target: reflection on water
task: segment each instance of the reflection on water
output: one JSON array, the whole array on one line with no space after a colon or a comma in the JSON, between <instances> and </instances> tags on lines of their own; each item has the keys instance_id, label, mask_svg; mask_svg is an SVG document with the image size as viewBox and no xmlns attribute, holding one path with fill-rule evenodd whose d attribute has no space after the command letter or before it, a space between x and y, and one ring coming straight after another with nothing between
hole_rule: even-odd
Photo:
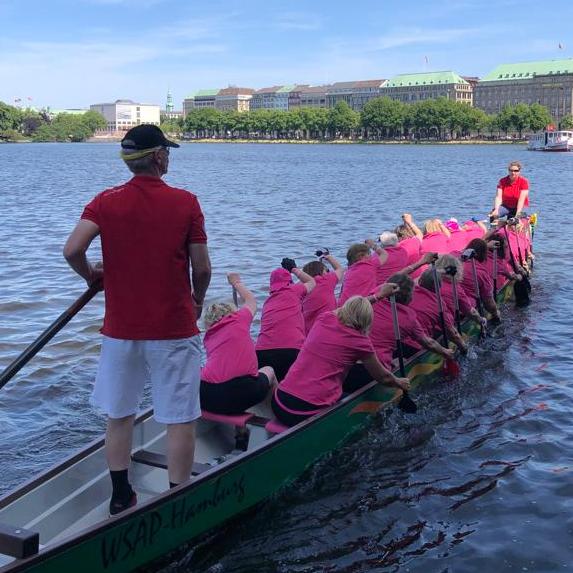
<instances>
[{"instance_id":1,"label":"reflection on water","mask_svg":"<svg viewBox=\"0 0 573 573\"><path fill-rule=\"evenodd\" d=\"M572 263L557 222L571 219L568 194L573 158L566 154L533 154L514 146L368 146L204 145L187 145L173 153L169 182L197 192L205 212L215 276L207 299L231 298L224 273L237 269L262 303L267 292L268 272L286 255L305 263L317 247L327 246L342 260L347 246L395 225L405 210L418 218L481 215L489 209L496 183L510 159L521 159L531 183L533 203L540 211L533 304L526 310L507 309L503 326L465 361L460 380L424 388L419 395L419 414L407 417L396 410L386 412L344 447L310 469L300 481L273 502L190 551L185 549L164 571L260 572L473 571L551 571L568 567L573 552L571 391L569 386L573 369L570 304ZM60 249L84 206L96 192L127 177L114 145L37 145L0 145L0 367L4 367L82 292L85 285L66 268ZM100 294L0 394L0 465L3 469L2 493L89 442L101 432L103 421L87 404L98 357L102 302Z\"/></svg>"}]
</instances>

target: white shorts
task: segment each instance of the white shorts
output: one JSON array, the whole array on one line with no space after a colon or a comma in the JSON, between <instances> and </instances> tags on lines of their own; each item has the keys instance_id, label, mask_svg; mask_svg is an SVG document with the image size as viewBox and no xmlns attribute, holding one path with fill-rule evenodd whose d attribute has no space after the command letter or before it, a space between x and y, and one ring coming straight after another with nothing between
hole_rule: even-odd
<instances>
[{"instance_id":1,"label":"white shorts","mask_svg":"<svg viewBox=\"0 0 573 573\"><path fill-rule=\"evenodd\" d=\"M125 340L103 337L98 371L92 396L92 404L112 418L122 418L135 414L142 397L145 384L150 380L152 387L152 396L155 418L158 422L167 424L186 423L199 418L201 414L199 397L201 348L199 335L190 338L163 340Z\"/></svg>"}]
</instances>

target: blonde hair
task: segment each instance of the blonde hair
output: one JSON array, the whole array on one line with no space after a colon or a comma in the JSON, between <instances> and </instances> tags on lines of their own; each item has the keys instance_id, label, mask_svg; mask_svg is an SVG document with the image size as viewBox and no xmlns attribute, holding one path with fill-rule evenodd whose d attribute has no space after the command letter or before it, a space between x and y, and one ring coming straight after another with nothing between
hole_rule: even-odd
<instances>
[{"instance_id":1,"label":"blonde hair","mask_svg":"<svg viewBox=\"0 0 573 573\"><path fill-rule=\"evenodd\" d=\"M445 273L447 267L455 266L456 270L456 274L455 277L457 282L460 283L463 279L463 266L459 258L453 256L449 254L442 254L437 260L435 264L438 271L443 275L442 278L448 281L452 281L452 276Z\"/></svg>"},{"instance_id":2,"label":"blonde hair","mask_svg":"<svg viewBox=\"0 0 573 573\"><path fill-rule=\"evenodd\" d=\"M520 171L522 168L522 164L518 161L511 161L508 165L508 169L512 167L517 167Z\"/></svg>"},{"instance_id":3,"label":"blonde hair","mask_svg":"<svg viewBox=\"0 0 573 573\"><path fill-rule=\"evenodd\" d=\"M229 303L212 303L207 309L204 317L204 321L207 328L209 328L226 316L233 313L233 312L237 311L237 307L233 304Z\"/></svg>"},{"instance_id":4,"label":"blonde hair","mask_svg":"<svg viewBox=\"0 0 573 573\"><path fill-rule=\"evenodd\" d=\"M427 234L437 232L442 232L442 224L441 220L437 218L433 218L426 221L425 220L424 229L424 234Z\"/></svg>"},{"instance_id":5,"label":"blonde hair","mask_svg":"<svg viewBox=\"0 0 573 573\"><path fill-rule=\"evenodd\" d=\"M368 334L372 325L373 317L373 310L371 305L367 298L360 296L353 296L347 300L343 306L335 311L335 312L340 323L359 331L364 334Z\"/></svg>"}]
</instances>

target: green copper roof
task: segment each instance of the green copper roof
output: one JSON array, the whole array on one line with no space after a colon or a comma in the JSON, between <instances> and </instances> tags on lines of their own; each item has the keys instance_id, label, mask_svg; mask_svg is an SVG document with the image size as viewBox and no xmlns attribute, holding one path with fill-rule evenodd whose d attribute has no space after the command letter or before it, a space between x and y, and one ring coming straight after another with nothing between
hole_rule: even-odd
<instances>
[{"instance_id":1,"label":"green copper roof","mask_svg":"<svg viewBox=\"0 0 573 573\"><path fill-rule=\"evenodd\" d=\"M401 87L407 87L419 85L467 84L467 82L459 75L452 71L440 71L438 72L430 72L410 74L404 74L398 75L388 81L382 88Z\"/></svg>"},{"instance_id":2,"label":"green copper roof","mask_svg":"<svg viewBox=\"0 0 573 573\"><path fill-rule=\"evenodd\" d=\"M509 80L530 79L538 75L548 75L573 74L573 58L567 59L539 61L500 65L480 80L480 82Z\"/></svg>"},{"instance_id":3,"label":"green copper roof","mask_svg":"<svg viewBox=\"0 0 573 573\"><path fill-rule=\"evenodd\" d=\"M211 96L212 97L217 95L220 90L218 89L206 89L204 90L199 90L188 96L187 97L186 99L189 99L197 97L207 97Z\"/></svg>"},{"instance_id":4,"label":"green copper roof","mask_svg":"<svg viewBox=\"0 0 573 573\"><path fill-rule=\"evenodd\" d=\"M277 93L290 93L295 87L294 83L293 85L286 85L277 90Z\"/></svg>"}]
</instances>

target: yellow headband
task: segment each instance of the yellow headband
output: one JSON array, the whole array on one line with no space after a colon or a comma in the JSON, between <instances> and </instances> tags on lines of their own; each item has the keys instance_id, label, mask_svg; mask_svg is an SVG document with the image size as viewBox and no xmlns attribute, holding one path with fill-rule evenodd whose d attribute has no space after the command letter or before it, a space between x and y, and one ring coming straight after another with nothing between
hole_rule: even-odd
<instances>
[{"instance_id":1,"label":"yellow headband","mask_svg":"<svg viewBox=\"0 0 573 573\"><path fill-rule=\"evenodd\" d=\"M158 146L151 148L142 150L138 152L134 153L126 153L122 151L120 153L120 157L125 161L135 160L146 156L162 148L162 146Z\"/></svg>"}]
</instances>

